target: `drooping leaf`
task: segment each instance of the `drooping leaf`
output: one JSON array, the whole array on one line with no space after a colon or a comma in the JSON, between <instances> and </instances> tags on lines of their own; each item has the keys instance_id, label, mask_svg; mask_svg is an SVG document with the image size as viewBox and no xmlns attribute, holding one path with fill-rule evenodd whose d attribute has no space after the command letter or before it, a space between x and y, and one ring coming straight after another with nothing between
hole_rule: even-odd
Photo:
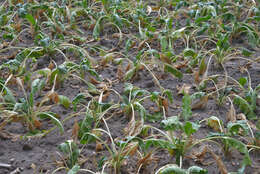
<instances>
[{"instance_id":1,"label":"drooping leaf","mask_svg":"<svg viewBox=\"0 0 260 174\"><path fill-rule=\"evenodd\" d=\"M42 113L38 113L37 116L38 116L42 119L48 118L52 120L54 123L55 124L57 125L60 130L61 134L62 132L63 134L64 130L62 123L56 118L54 114L46 112L40 112Z\"/></svg>"},{"instance_id":2,"label":"drooping leaf","mask_svg":"<svg viewBox=\"0 0 260 174\"><path fill-rule=\"evenodd\" d=\"M157 170L155 174L187 174L185 170L183 169L182 169L175 164L168 164L162 167L158 170Z\"/></svg>"}]
</instances>

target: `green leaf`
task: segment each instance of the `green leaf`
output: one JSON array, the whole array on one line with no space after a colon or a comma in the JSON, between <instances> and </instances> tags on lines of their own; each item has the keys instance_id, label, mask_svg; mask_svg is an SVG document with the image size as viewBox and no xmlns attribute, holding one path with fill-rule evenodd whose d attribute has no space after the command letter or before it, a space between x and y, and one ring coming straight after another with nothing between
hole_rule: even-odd
<instances>
[{"instance_id":1,"label":"green leaf","mask_svg":"<svg viewBox=\"0 0 260 174\"><path fill-rule=\"evenodd\" d=\"M249 118L247 119L253 120L251 119L256 119L256 114L255 114L253 109L252 107L246 100L239 96L234 94L235 95L234 104L238 105L242 112L243 110L244 114Z\"/></svg>"},{"instance_id":2,"label":"green leaf","mask_svg":"<svg viewBox=\"0 0 260 174\"><path fill-rule=\"evenodd\" d=\"M181 117L183 117L186 122L192 115L191 101L192 103L191 97L190 95L185 93L182 100L182 110Z\"/></svg>"},{"instance_id":3,"label":"green leaf","mask_svg":"<svg viewBox=\"0 0 260 174\"><path fill-rule=\"evenodd\" d=\"M196 132L197 132L198 128L199 130L200 125L192 122L190 122L189 121L185 123L184 127L184 131L185 133L188 137L192 134Z\"/></svg>"},{"instance_id":4,"label":"green leaf","mask_svg":"<svg viewBox=\"0 0 260 174\"><path fill-rule=\"evenodd\" d=\"M164 149L176 149L176 146L170 142L166 140L158 139L154 139L153 138L145 140L145 149L148 149L153 146L158 147Z\"/></svg>"},{"instance_id":5,"label":"green leaf","mask_svg":"<svg viewBox=\"0 0 260 174\"><path fill-rule=\"evenodd\" d=\"M227 142L230 148L231 147L237 149L238 151L244 154L243 165L244 166L251 165L251 161L248 150L246 145L240 141L237 140L233 138L227 137L223 137L223 140L224 138Z\"/></svg>"},{"instance_id":6,"label":"green leaf","mask_svg":"<svg viewBox=\"0 0 260 174\"><path fill-rule=\"evenodd\" d=\"M205 62L205 57L203 57L200 63L199 68L199 75L202 75L206 72L207 68L207 64Z\"/></svg>"},{"instance_id":7,"label":"green leaf","mask_svg":"<svg viewBox=\"0 0 260 174\"><path fill-rule=\"evenodd\" d=\"M36 114L38 115L36 116L38 116L42 119L48 118L52 120L54 123L55 124L59 127L61 133L64 133L64 129L62 123L55 117L53 113L41 112Z\"/></svg>"},{"instance_id":8,"label":"green leaf","mask_svg":"<svg viewBox=\"0 0 260 174\"><path fill-rule=\"evenodd\" d=\"M61 95L58 95L59 100L59 104L63 105L67 110L69 108L71 103L69 98L65 96Z\"/></svg>"},{"instance_id":9,"label":"green leaf","mask_svg":"<svg viewBox=\"0 0 260 174\"><path fill-rule=\"evenodd\" d=\"M79 172L80 166L77 164L75 164L68 172L68 174L77 174L78 170Z\"/></svg>"},{"instance_id":10,"label":"green leaf","mask_svg":"<svg viewBox=\"0 0 260 174\"><path fill-rule=\"evenodd\" d=\"M247 84L247 78L245 77L241 77L239 80L240 85L243 86Z\"/></svg>"},{"instance_id":11,"label":"green leaf","mask_svg":"<svg viewBox=\"0 0 260 174\"><path fill-rule=\"evenodd\" d=\"M171 91L167 89L168 90L164 90L163 93L164 94L166 94L168 98L171 103L173 102L173 96Z\"/></svg>"},{"instance_id":12,"label":"green leaf","mask_svg":"<svg viewBox=\"0 0 260 174\"><path fill-rule=\"evenodd\" d=\"M165 64L164 67L164 71L167 72L171 73L172 75L180 79L183 77L183 74L178 70L176 68L169 64Z\"/></svg>"},{"instance_id":13,"label":"green leaf","mask_svg":"<svg viewBox=\"0 0 260 174\"><path fill-rule=\"evenodd\" d=\"M242 50L242 55L248 57L252 55L253 53L253 52L243 47Z\"/></svg>"},{"instance_id":14,"label":"green leaf","mask_svg":"<svg viewBox=\"0 0 260 174\"><path fill-rule=\"evenodd\" d=\"M76 111L77 107L76 109L77 104L78 104L85 98L85 94L81 93L77 94L72 100L73 110Z\"/></svg>"},{"instance_id":15,"label":"green leaf","mask_svg":"<svg viewBox=\"0 0 260 174\"><path fill-rule=\"evenodd\" d=\"M194 49L188 48L186 48L183 52L184 57L192 57L194 60L197 56L197 54Z\"/></svg>"},{"instance_id":16,"label":"green leaf","mask_svg":"<svg viewBox=\"0 0 260 174\"><path fill-rule=\"evenodd\" d=\"M36 21L32 15L30 14L26 14L25 18L34 26L36 25Z\"/></svg>"}]
</instances>

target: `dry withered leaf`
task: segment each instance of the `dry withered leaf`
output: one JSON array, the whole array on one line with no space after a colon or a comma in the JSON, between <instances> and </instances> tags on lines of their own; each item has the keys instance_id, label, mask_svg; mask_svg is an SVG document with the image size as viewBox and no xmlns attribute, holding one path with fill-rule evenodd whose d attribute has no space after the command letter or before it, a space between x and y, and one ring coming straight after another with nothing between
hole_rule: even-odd
<instances>
[{"instance_id":1,"label":"dry withered leaf","mask_svg":"<svg viewBox=\"0 0 260 174\"><path fill-rule=\"evenodd\" d=\"M102 83L100 82L95 79L91 77L90 78L90 82L95 85Z\"/></svg>"},{"instance_id":2,"label":"dry withered leaf","mask_svg":"<svg viewBox=\"0 0 260 174\"><path fill-rule=\"evenodd\" d=\"M72 129L72 136L73 140L75 140L76 141L78 137L79 129L80 129L79 125L77 121L75 121Z\"/></svg>"},{"instance_id":3,"label":"dry withered leaf","mask_svg":"<svg viewBox=\"0 0 260 174\"><path fill-rule=\"evenodd\" d=\"M145 43L146 41L147 43L147 40L143 40L143 41L139 43L138 47L138 51L139 51L144 47Z\"/></svg>"},{"instance_id":4,"label":"dry withered leaf","mask_svg":"<svg viewBox=\"0 0 260 174\"><path fill-rule=\"evenodd\" d=\"M177 69L185 68L188 64L189 60L185 60L185 61L180 62L176 65L175 66L176 70Z\"/></svg>"},{"instance_id":5,"label":"dry withered leaf","mask_svg":"<svg viewBox=\"0 0 260 174\"><path fill-rule=\"evenodd\" d=\"M121 154L123 156L128 155L133 156L136 152L138 148L138 144L140 143L136 142L132 142L128 144L126 145L128 146L126 146Z\"/></svg>"},{"instance_id":6,"label":"dry withered leaf","mask_svg":"<svg viewBox=\"0 0 260 174\"><path fill-rule=\"evenodd\" d=\"M38 130L41 126L41 122L39 120L35 119L34 121L34 125Z\"/></svg>"},{"instance_id":7,"label":"dry withered leaf","mask_svg":"<svg viewBox=\"0 0 260 174\"><path fill-rule=\"evenodd\" d=\"M236 118L239 120L247 120L245 115L242 113L240 113L236 115Z\"/></svg>"},{"instance_id":8,"label":"dry withered leaf","mask_svg":"<svg viewBox=\"0 0 260 174\"><path fill-rule=\"evenodd\" d=\"M131 67L131 63L127 63L129 64L126 66L125 72L129 71L130 70L132 66Z\"/></svg>"},{"instance_id":9,"label":"dry withered leaf","mask_svg":"<svg viewBox=\"0 0 260 174\"><path fill-rule=\"evenodd\" d=\"M221 125L217 119L209 119L208 122L208 126L214 129L214 131L221 132L222 130L222 129Z\"/></svg>"},{"instance_id":10,"label":"dry withered leaf","mask_svg":"<svg viewBox=\"0 0 260 174\"><path fill-rule=\"evenodd\" d=\"M54 103L57 104L59 102L59 98L57 93L56 92L52 92L52 91L48 94L48 98Z\"/></svg>"},{"instance_id":11,"label":"dry withered leaf","mask_svg":"<svg viewBox=\"0 0 260 174\"><path fill-rule=\"evenodd\" d=\"M166 112L168 112L169 104L167 99L163 98L162 99L162 105L164 108Z\"/></svg>"},{"instance_id":12,"label":"dry withered leaf","mask_svg":"<svg viewBox=\"0 0 260 174\"><path fill-rule=\"evenodd\" d=\"M123 73L122 67L120 64L117 69L117 78L120 80L122 80L124 76L124 71Z\"/></svg>"},{"instance_id":13,"label":"dry withered leaf","mask_svg":"<svg viewBox=\"0 0 260 174\"><path fill-rule=\"evenodd\" d=\"M210 153L216 162L218 167L221 174L228 174L228 171L225 165L219 156L215 154L212 150L208 148L208 152L210 152Z\"/></svg>"},{"instance_id":14,"label":"dry withered leaf","mask_svg":"<svg viewBox=\"0 0 260 174\"><path fill-rule=\"evenodd\" d=\"M103 150L103 145L101 143L97 142L96 143L96 147L95 148L96 152L99 152Z\"/></svg>"},{"instance_id":15,"label":"dry withered leaf","mask_svg":"<svg viewBox=\"0 0 260 174\"><path fill-rule=\"evenodd\" d=\"M227 119L232 122L234 122L232 123L236 122L236 112L234 107L233 104L231 104L229 112L227 114Z\"/></svg>"},{"instance_id":16,"label":"dry withered leaf","mask_svg":"<svg viewBox=\"0 0 260 174\"><path fill-rule=\"evenodd\" d=\"M198 85L201 81L201 79L198 71L194 71L193 75L194 77L195 84L197 84Z\"/></svg>"},{"instance_id":17,"label":"dry withered leaf","mask_svg":"<svg viewBox=\"0 0 260 174\"><path fill-rule=\"evenodd\" d=\"M166 63L171 64L172 60L171 62L171 59L164 54L160 54L160 59L161 61Z\"/></svg>"},{"instance_id":18,"label":"dry withered leaf","mask_svg":"<svg viewBox=\"0 0 260 174\"><path fill-rule=\"evenodd\" d=\"M209 147L205 146L201 146L203 147L200 147L200 149L193 152L192 154L192 158L196 161L200 162L201 164L205 164L203 162L206 154L207 152L207 148Z\"/></svg>"},{"instance_id":19,"label":"dry withered leaf","mask_svg":"<svg viewBox=\"0 0 260 174\"><path fill-rule=\"evenodd\" d=\"M185 92L185 94L189 94L189 90L191 89L191 86L187 84L184 83L181 87L177 86L178 94L179 95L183 95Z\"/></svg>"},{"instance_id":20,"label":"dry withered leaf","mask_svg":"<svg viewBox=\"0 0 260 174\"><path fill-rule=\"evenodd\" d=\"M206 96L201 97L199 101L192 104L192 108L193 110L198 109L205 109L207 107L208 99L208 95L204 95Z\"/></svg>"},{"instance_id":21,"label":"dry withered leaf","mask_svg":"<svg viewBox=\"0 0 260 174\"><path fill-rule=\"evenodd\" d=\"M53 70L55 66L53 62L51 61L48 66L49 69L52 70Z\"/></svg>"},{"instance_id":22,"label":"dry withered leaf","mask_svg":"<svg viewBox=\"0 0 260 174\"><path fill-rule=\"evenodd\" d=\"M106 91L102 97L102 101L106 100L110 94L110 91Z\"/></svg>"}]
</instances>

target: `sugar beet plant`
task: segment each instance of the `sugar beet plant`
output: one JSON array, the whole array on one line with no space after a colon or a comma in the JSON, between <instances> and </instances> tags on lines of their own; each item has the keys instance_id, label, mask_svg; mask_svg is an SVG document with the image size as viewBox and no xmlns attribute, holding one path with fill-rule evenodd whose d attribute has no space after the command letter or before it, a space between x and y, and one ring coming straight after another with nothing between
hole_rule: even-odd
<instances>
[{"instance_id":1,"label":"sugar beet plant","mask_svg":"<svg viewBox=\"0 0 260 174\"><path fill-rule=\"evenodd\" d=\"M127 0L45 0L5 0L0 2L0 138L16 140L16 135L8 132L15 126L14 122L20 122L28 138L39 137L44 141L57 127L63 135L58 147L56 167L51 166L53 173L64 171L73 174L81 172L94 173L156 173L160 174L175 173L214 173L217 167L221 174L232 172L243 173L253 173L257 170L255 165L260 158L255 154L259 153L259 109L260 103L259 58L260 0L213 0L199 0L195 1L173 0L146 1L142 0L133 1ZM230 160L225 160L235 157L239 164L239 168ZM214 165L205 165L208 158L215 161ZM242 158L234 156L234 150L239 152ZM51 161L46 161L47 166ZM197 152L198 148L203 150Z\"/></svg>"}]
</instances>

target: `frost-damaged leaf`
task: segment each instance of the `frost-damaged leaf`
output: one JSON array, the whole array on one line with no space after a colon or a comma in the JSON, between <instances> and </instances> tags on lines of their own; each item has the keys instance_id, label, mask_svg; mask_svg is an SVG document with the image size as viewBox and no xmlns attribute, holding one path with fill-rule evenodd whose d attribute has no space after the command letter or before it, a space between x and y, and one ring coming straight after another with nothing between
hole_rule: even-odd
<instances>
[{"instance_id":1,"label":"frost-damaged leaf","mask_svg":"<svg viewBox=\"0 0 260 174\"><path fill-rule=\"evenodd\" d=\"M78 174L76 173L80 170L80 166L77 164L75 164L68 172L67 174Z\"/></svg>"},{"instance_id":2,"label":"frost-damaged leaf","mask_svg":"<svg viewBox=\"0 0 260 174\"><path fill-rule=\"evenodd\" d=\"M234 134L238 135L243 133L243 135L248 135L249 131L249 128L246 120L240 120L234 123L230 122L229 122L227 126L228 130L228 133L229 131L232 135L236 135ZM242 130L244 131L241 131Z\"/></svg>"},{"instance_id":3,"label":"frost-damaged leaf","mask_svg":"<svg viewBox=\"0 0 260 174\"><path fill-rule=\"evenodd\" d=\"M71 103L68 97L62 95L58 95L59 100L59 104L63 105L67 110L69 108Z\"/></svg>"},{"instance_id":4,"label":"frost-damaged leaf","mask_svg":"<svg viewBox=\"0 0 260 174\"><path fill-rule=\"evenodd\" d=\"M193 167L189 167L187 171L187 174L206 174L209 172L207 170L197 166L191 166Z\"/></svg>"},{"instance_id":5,"label":"frost-damaged leaf","mask_svg":"<svg viewBox=\"0 0 260 174\"><path fill-rule=\"evenodd\" d=\"M219 132L223 132L223 124L222 120L221 120L218 118L214 116L210 116L212 117L208 118L208 126L212 128L216 131Z\"/></svg>"},{"instance_id":6,"label":"frost-damaged leaf","mask_svg":"<svg viewBox=\"0 0 260 174\"><path fill-rule=\"evenodd\" d=\"M180 79L183 77L183 74L178 70L171 65L169 64L165 64L164 67L164 71L167 72L171 73L172 75Z\"/></svg>"},{"instance_id":7,"label":"frost-damaged leaf","mask_svg":"<svg viewBox=\"0 0 260 174\"><path fill-rule=\"evenodd\" d=\"M37 116L38 116L42 119L48 118L52 120L54 123L55 124L59 127L61 133L64 133L64 129L62 123L55 117L53 113L41 112L42 113L38 113Z\"/></svg>"},{"instance_id":8,"label":"frost-damaged leaf","mask_svg":"<svg viewBox=\"0 0 260 174\"><path fill-rule=\"evenodd\" d=\"M157 170L155 174L187 174L185 170L183 169L182 169L175 164L168 164L162 167L158 170Z\"/></svg>"},{"instance_id":9,"label":"frost-damaged leaf","mask_svg":"<svg viewBox=\"0 0 260 174\"><path fill-rule=\"evenodd\" d=\"M208 148L208 150L216 162L218 166L219 170L221 174L228 174L228 169L227 171L226 167L220 157L214 153L211 149Z\"/></svg>"},{"instance_id":10,"label":"frost-damaged leaf","mask_svg":"<svg viewBox=\"0 0 260 174\"><path fill-rule=\"evenodd\" d=\"M183 126L181 122L180 122L178 117L176 116L171 116L173 117L169 117L165 120L162 120L161 124L165 130L168 130L166 131L170 130L174 131L175 130L180 130L182 127Z\"/></svg>"}]
</instances>

